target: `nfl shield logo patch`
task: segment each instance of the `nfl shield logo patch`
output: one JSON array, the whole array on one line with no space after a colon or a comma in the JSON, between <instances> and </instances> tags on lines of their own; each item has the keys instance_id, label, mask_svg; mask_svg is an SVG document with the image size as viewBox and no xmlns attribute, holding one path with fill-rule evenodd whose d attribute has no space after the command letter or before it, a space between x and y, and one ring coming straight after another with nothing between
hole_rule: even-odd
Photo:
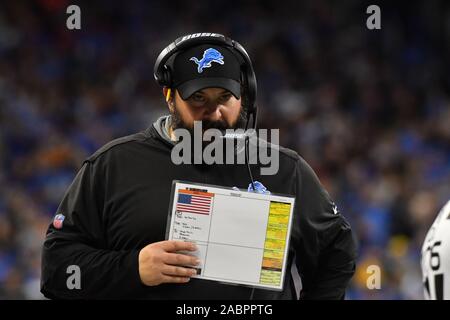
<instances>
[{"instance_id":1,"label":"nfl shield logo patch","mask_svg":"<svg viewBox=\"0 0 450 320\"><path fill-rule=\"evenodd\" d=\"M65 216L61 214L57 214L54 218L53 222L53 226L57 229L61 229L63 225L63 222L65 218Z\"/></svg>"}]
</instances>

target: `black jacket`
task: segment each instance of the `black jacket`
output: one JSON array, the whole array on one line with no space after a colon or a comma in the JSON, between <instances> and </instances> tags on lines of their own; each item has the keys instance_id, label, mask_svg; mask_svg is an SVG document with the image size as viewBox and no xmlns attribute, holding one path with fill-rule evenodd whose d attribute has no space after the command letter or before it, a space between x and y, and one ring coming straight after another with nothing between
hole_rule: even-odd
<instances>
[{"instance_id":1,"label":"black jacket","mask_svg":"<svg viewBox=\"0 0 450 320\"><path fill-rule=\"evenodd\" d=\"M250 181L246 165L173 165L170 155L173 145L162 132L160 120L142 132L115 140L105 145L86 160L63 198L57 213L65 216L61 230L49 225L43 248L41 290L46 297L69 299L73 298L178 299L297 299L292 273L286 273L284 290L280 292L227 285L212 281L193 279L187 284L164 284L149 288L141 283L138 270L138 251L148 244L164 240L172 180L181 180L246 189ZM355 269L356 249L350 226L340 213L335 214L334 204L309 165L294 151L280 147L279 170L276 175L260 175L254 164L253 172L255 180L261 181L272 193L291 194L297 196L292 228L288 260L288 266L295 264L301 277L302 290L300 298L311 299L342 299ZM79 266L81 273L81 289L68 289L66 282L71 273L66 272L70 264Z\"/></svg>"}]
</instances>

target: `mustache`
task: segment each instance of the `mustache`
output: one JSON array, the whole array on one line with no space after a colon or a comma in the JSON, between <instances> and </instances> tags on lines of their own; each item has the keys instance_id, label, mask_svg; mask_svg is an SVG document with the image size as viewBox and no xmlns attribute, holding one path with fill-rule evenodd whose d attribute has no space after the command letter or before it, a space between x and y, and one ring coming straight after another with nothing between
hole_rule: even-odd
<instances>
[{"instance_id":1,"label":"mustache","mask_svg":"<svg viewBox=\"0 0 450 320\"><path fill-rule=\"evenodd\" d=\"M202 127L203 131L210 129L217 129L221 131L225 132L226 129L231 129L244 128L247 118L247 114L243 107L242 107L239 114L238 118L234 124L230 126L227 122L223 120L219 120L215 121L204 119L206 120L202 120ZM193 125L187 125L183 120L181 116L176 107L175 107L173 112L171 112L171 123L174 129L182 128L188 130L193 135Z\"/></svg>"},{"instance_id":2,"label":"mustache","mask_svg":"<svg viewBox=\"0 0 450 320\"><path fill-rule=\"evenodd\" d=\"M225 121L219 120L220 121L203 120L202 122L202 126L203 130L213 129L218 129L222 131L226 131L225 130L230 128L230 127Z\"/></svg>"}]
</instances>

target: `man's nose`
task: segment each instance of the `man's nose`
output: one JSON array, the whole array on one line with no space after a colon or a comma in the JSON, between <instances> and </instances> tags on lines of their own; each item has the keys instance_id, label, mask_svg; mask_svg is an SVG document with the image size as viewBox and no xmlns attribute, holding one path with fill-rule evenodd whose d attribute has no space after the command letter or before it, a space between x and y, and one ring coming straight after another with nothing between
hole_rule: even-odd
<instances>
[{"instance_id":1,"label":"man's nose","mask_svg":"<svg viewBox=\"0 0 450 320\"><path fill-rule=\"evenodd\" d=\"M211 102L206 105L205 115L206 119L213 121L221 120L223 117L223 108L219 103L215 102Z\"/></svg>"}]
</instances>

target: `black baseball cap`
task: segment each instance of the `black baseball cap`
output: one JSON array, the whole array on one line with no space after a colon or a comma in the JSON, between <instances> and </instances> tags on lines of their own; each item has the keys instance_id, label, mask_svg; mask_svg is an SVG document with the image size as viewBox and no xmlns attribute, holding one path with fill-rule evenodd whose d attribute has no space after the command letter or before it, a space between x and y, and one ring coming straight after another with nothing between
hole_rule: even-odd
<instances>
[{"instance_id":1,"label":"black baseball cap","mask_svg":"<svg viewBox=\"0 0 450 320\"><path fill-rule=\"evenodd\" d=\"M214 45L203 44L188 49L175 55L170 64L172 69L173 81L173 87L177 89L182 99L186 100L194 93L205 88L217 87L225 89L229 91L238 99L240 98L241 76L241 65L239 60L231 50L225 47Z\"/></svg>"}]
</instances>

